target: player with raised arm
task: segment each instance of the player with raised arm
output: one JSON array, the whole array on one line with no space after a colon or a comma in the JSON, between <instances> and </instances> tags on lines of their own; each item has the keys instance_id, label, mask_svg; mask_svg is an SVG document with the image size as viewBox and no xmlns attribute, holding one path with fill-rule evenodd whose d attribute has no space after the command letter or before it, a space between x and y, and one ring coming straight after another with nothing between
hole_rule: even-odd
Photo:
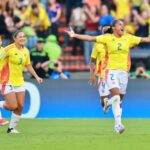
<instances>
[{"instance_id":1,"label":"player with raised arm","mask_svg":"<svg viewBox=\"0 0 150 150\"><path fill-rule=\"evenodd\" d=\"M124 22L121 20L115 20L112 27L113 29L113 33L111 34L107 34L99 36L94 36L82 35L76 34L72 29L66 32L72 37L77 38L81 40L89 41L99 43L105 44L106 47L108 52L108 58L109 56L107 68L105 72L106 81L112 97L106 104L105 102L106 107L110 103L112 103L112 108L115 120L115 128L114 128L117 133L121 133L125 130L124 125L123 125L121 120L122 108L120 107L121 99L120 94L122 94L122 98L125 95L128 81L128 72L129 62L130 48L142 42L150 43L150 38L146 37L139 37L124 33L124 27L125 29Z\"/></svg>"}]
</instances>

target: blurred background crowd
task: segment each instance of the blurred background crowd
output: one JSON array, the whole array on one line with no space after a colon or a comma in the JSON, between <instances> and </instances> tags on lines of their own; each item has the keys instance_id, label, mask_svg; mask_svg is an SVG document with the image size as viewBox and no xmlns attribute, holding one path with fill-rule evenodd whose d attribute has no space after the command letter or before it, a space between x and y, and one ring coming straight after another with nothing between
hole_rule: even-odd
<instances>
[{"instance_id":1,"label":"blurred background crowd","mask_svg":"<svg viewBox=\"0 0 150 150\"><path fill-rule=\"evenodd\" d=\"M65 34L65 30L70 26L72 26L76 33L96 36L101 34L100 30L102 25L108 24L112 24L115 19L123 19L126 26L125 28L126 32L137 36L146 37L150 37L150 0L0 0L0 34L3 38L3 46L8 45L12 40L12 33L19 29L22 29L26 35L27 39L26 47L30 50L31 54L31 59L34 67L39 75L44 78L51 78L55 79L60 78L66 79L70 77L70 72L81 72L90 70L88 66L91 52L94 43L88 42L83 42L79 40L75 39L71 39ZM149 78L149 71L145 71L150 68L150 44L141 44L135 48L131 52L132 63L131 74L131 78Z\"/></svg>"}]
</instances>

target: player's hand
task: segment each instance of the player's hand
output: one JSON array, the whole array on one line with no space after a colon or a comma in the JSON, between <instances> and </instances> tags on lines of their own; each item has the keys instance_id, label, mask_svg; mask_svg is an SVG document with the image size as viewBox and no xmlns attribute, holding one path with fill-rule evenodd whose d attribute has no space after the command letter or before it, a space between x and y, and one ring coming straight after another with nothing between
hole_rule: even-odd
<instances>
[{"instance_id":1,"label":"player's hand","mask_svg":"<svg viewBox=\"0 0 150 150\"><path fill-rule=\"evenodd\" d=\"M66 32L70 37L74 38L75 37L75 33L71 27L70 26L70 30L66 30Z\"/></svg>"},{"instance_id":2,"label":"player's hand","mask_svg":"<svg viewBox=\"0 0 150 150\"><path fill-rule=\"evenodd\" d=\"M139 14L138 13L137 10L132 10L132 14L135 15Z\"/></svg>"},{"instance_id":3,"label":"player's hand","mask_svg":"<svg viewBox=\"0 0 150 150\"><path fill-rule=\"evenodd\" d=\"M36 79L39 84L42 84L43 83L43 79L39 77Z\"/></svg>"},{"instance_id":4,"label":"player's hand","mask_svg":"<svg viewBox=\"0 0 150 150\"><path fill-rule=\"evenodd\" d=\"M91 77L88 83L91 85L96 85L96 77L94 76L92 77Z\"/></svg>"},{"instance_id":5,"label":"player's hand","mask_svg":"<svg viewBox=\"0 0 150 150\"><path fill-rule=\"evenodd\" d=\"M41 63L37 63L35 66L36 69L39 69L41 67Z\"/></svg>"}]
</instances>

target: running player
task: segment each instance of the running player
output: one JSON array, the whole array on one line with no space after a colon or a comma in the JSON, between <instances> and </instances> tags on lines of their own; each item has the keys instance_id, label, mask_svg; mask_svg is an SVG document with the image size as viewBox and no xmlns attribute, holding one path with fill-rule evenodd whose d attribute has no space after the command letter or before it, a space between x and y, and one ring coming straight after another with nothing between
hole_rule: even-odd
<instances>
[{"instance_id":1,"label":"running player","mask_svg":"<svg viewBox=\"0 0 150 150\"><path fill-rule=\"evenodd\" d=\"M105 79L105 70L107 65L108 57L105 45L100 43L96 43L93 48L90 61L90 84L95 84L96 82L96 75L98 78L98 88L101 99L101 105L103 108L105 114L107 112L109 107L104 107L104 101L108 101L110 93L107 86ZM110 25L103 25L101 31L102 29L102 34L111 33L112 33L112 30ZM95 60L96 62L96 68L95 65Z\"/></svg>"},{"instance_id":2,"label":"running player","mask_svg":"<svg viewBox=\"0 0 150 150\"><path fill-rule=\"evenodd\" d=\"M128 81L128 68L129 64L128 63L129 53L129 49L134 46L137 45L142 42L150 43L150 38L146 37L138 37L128 34L124 34L124 22L121 20L115 20L112 27L113 29L113 34L107 34L99 36L93 37L95 36L82 35L76 34L71 28L71 31L67 31L71 38L72 37L87 41L88 41L105 44L106 47L108 52L108 58L109 56L108 62L107 69L105 73L108 89L110 90L112 98L108 101L105 104L106 108L109 103L112 103L112 108L115 120L115 131L118 133L122 133L125 129L121 121L121 118L122 110L120 107L121 100L120 93L122 94L122 98L125 93L126 93L126 89Z\"/></svg>"},{"instance_id":3,"label":"running player","mask_svg":"<svg viewBox=\"0 0 150 150\"><path fill-rule=\"evenodd\" d=\"M0 79L3 84L2 85L2 94L6 101L4 102L0 101L0 107L9 110L13 111L10 122L9 127L7 131L7 133L19 133L15 128L17 125L20 119L22 112L24 104L25 98L25 91L23 73L25 66L29 72L30 72L32 76L34 76L38 83L41 84L43 80L37 75L31 65L30 60L30 56L29 51L28 49L24 47L24 45L26 41L25 34L20 29L13 34L14 43L7 46L4 50L0 55L1 59L5 59L5 62L3 66L2 70L0 74Z\"/></svg>"},{"instance_id":4,"label":"running player","mask_svg":"<svg viewBox=\"0 0 150 150\"><path fill-rule=\"evenodd\" d=\"M0 125L2 126L8 124L9 122L3 118L2 119L2 114L0 109ZM2 37L0 35L0 52L3 51L2 42ZM0 84L0 88L1 88L1 82ZM1 60L0 63L1 65ZM0 71L1 71L1 70L0 69ZM1 90L2 89L0 89L0 90Z\"/></svg>"}]
</instances>

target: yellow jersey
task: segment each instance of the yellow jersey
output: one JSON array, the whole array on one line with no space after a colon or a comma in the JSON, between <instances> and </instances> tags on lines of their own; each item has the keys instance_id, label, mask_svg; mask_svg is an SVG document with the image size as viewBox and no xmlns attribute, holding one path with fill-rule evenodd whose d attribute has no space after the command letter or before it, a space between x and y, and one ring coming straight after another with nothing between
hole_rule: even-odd
<instances>
[{"instance_id":1,"label":"yellow jersey","mask_svg":"<svg viewBox=\"0 0 150 150\"><path fill-rule=\"evenodd\" d=\"M101 78L105 78L105 77L104 73L106 68L108 59L107 58L107 53L105 45L100 43L95 43L95 44L92 51L91 58L97 59L96 60L96 76L99 76Z\"/></svg>"},{"instance_id":2,"label":"yellow jersey","mask_svg":"<svg viewBox=\"0 0 150 150\"><path fill-rule=\"evenodd\" d=\"M25 66L29 65L30 63L31 65L30 58L29 50L26 48L25 47L20 50L17 48L15 44L11 44L9 45L8 46L4 48L3 53L4 53L2 57L1 58L1 59L5 59L5 62L7 62L7 67L5 67L5 73L9 74L8 75L8 78L7 83L9 83L14 86L20 86L24 84L24 80L23 73ZM4 71L2 71L0 76L3 76Z\"/></svg>"},{"instance_id":3,"label":"yellow jersey","mask_svg":"<svg viewBox=\"0 0 150 150\"><path fill-rule=\"evenodd\" d=\"M130 66L130 53L129 51L131 47L135 47L134 46L139 44L142 38L138 37L128 34L126 34L121 37L117 37L113 34L104 34L106 35L97 36L96 38L96 42L99 43L105 44L106 47L108 52L108 60L107 69L110 70L115 70L120 69L126 71L128 71Z\"/></svg>"}]
</instances>

